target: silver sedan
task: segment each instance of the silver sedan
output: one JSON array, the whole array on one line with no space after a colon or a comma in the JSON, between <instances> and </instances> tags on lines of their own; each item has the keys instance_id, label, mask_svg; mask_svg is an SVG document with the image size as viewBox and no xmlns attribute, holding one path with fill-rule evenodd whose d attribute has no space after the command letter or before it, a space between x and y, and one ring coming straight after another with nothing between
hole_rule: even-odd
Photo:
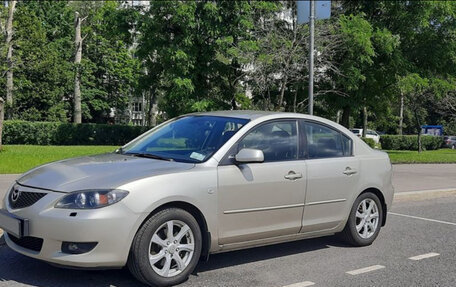
<instances>
[{"instance_id":1,"label":"silver sedan","mask_svg":"<svg viewBox=\"0 0 456 287\"><path fill-rule=\"evenodd\" d=\"M9 247L22 254L58 265L85 268L117 268L127 265L134 276L146 284L157 286L167 286L184 282L195 268L201 258L208 258L209 254L306 238L338 234L352 245L363 246L372 244L386 220L387 209L391 206L393 195L391 180L392 168L387 154L372 149L350 131L331 121L322 118L300 114L251 111L227 111L184 115L163 123L112 153L65 160L44 165L25 173L11 188L4 200L0 215L0 227L6 231L5 238Z\"/></svg>"}]
</instances>

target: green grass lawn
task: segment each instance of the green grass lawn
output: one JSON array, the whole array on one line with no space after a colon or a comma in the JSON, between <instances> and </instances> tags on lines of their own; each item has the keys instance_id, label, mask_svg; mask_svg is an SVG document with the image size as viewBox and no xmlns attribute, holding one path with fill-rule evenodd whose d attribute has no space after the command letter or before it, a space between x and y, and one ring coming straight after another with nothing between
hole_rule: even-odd
<instances>
[{"instance_id":1,"label":"green grass lawn","mask_svg":"<svg viewBox=\"0 0 456 287\"><path fill-rule=\"evenodd\" d=\"M117 147L111 146L46 146L24 145L4 145L2 151L0 151L0 174L15 173L22 173L32 168L42 164L68 158L110 152L114 151Z\"/></svg>"},{"instance_id":2,"label":"green grass lawn","mask_svg":"<svg viewBox=\"0 0 456 287\"><path fill-rule=\"evenodd\" d=\"M45 163L68 158L110 152L114 151L117 147L113 146L45 146L23 145L4 145L2 151L0 151L0 174L15 173L22 173L32 168ZM424 151L421 154L415 151L387 151L393 163L456 163L456 150L444 149L433 151Z\"/></svg>"},{"instance_id":3,"label":"green grass lawn","mask_svg":"<svg viewBox=\"0 0 456 287\"><path fill-rule=\"evenodd\" d=\"M456 150L446 149L439 149L441 150L429 151L423 151L421 154L416 151L401 151L391 150L387 151L391 159L392 163L456 163Z\"/></svg>"}]
</instances>

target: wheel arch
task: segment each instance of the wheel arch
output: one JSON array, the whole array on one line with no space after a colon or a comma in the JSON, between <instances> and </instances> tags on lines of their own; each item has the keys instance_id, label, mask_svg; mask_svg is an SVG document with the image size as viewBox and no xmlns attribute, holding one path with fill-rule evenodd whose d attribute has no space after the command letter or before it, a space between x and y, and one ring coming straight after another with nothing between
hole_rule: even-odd
<instances>
[{"instance_id":1,"label":"wheel arch","mask_svg":"<svg viewBox=\"0 0 456 287\"><path fill-rule=\"evenodd\" d=\"M386 222L387 214L387 207L384 195L383 194L379 189L372 187L371 187L362 191L358 196L358 197L363 194L369 192L370 192L376 195L379 199L382 205L383 215L382 222L382 226L385 226Z\"/></svg>"},{"instance_id":2,"label":"wheel arch","mask_svg":"<svg viewBox=\"0 0 456 287\"><path fill-rule=\"evenodd\" d=\"M152 216L158 212L165 209L170 208L178 208L186 211L190 213L197 221L202 233L202 246L201 259L207 260L210 252L211 244L211 236L208 227L207 222L202 212L194 205L187 202L181 201L172 201L163 204L154 209L146 218L142 223L141 226Z\"/></svg>"}]
</instances>

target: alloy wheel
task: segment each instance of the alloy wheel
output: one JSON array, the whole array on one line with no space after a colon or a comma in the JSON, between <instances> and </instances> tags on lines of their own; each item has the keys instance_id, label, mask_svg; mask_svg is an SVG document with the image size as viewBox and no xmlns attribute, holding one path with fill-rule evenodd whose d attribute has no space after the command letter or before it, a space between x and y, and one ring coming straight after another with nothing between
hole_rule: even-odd
<instances>
[{"instance_id":1,"label":"alloy wheel","mask_svg":"<svg viewBox=\"0 0 456 287\"><path fill-rule=\"evenodd\" d=\"M195 242L194 235L190 227L182 221L176 220L171 220L163 224L156 230L151 239L149 255L149 261L154 271L160 276L168 278L178 275L189 265L193 257L195 248Z\"/></svg>"},{"instance_id":2,"label":"alloy wheel","mask_svg":"<svg viewBox=\"0 0 456 287\"><path fill-rule=\"evenodd\" d=\"M375 233L377 229L379 222L379 212L378 207L376 203L373 199L367 198L360 202L356 211L356 230L361 238L366 239L372 237Z\"/></svg>"}]
</instances>

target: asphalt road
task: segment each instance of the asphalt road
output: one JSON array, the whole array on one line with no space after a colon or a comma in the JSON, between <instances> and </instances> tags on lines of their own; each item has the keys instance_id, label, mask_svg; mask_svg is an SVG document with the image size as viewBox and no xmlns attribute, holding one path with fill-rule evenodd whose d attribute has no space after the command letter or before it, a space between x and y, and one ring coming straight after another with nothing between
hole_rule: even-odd
<instances>
[{"instance_id":1,"label":"asphalt road","mask_svg":"<svg viewBox=\"0 0 456 287\"><path fill-rule=\"evenodd\" d=\"M456 255L456 222L455 215L456 197L455 193L439 193L439 197L410 200L404 197L395 203L386 225L372 246L360 248L354 248L346 245L334 237L313 239L215 255L211 256L209 262L200 263L196 271L183 286L286 286L292 284L293 287L312 286L455 286L456 278L456 265L454 259ZM98 271L85 271L60 269L15 253L5 246L0 248L0 286L113 286L126 287L141 286L126 270ZM433 256L419 260L412 260L408 258L428 254L419 258ZM369 272L358 274L368 267ZM420 218L412 218L407 216L414 216Z\"/></svg>"}]
</instances>

